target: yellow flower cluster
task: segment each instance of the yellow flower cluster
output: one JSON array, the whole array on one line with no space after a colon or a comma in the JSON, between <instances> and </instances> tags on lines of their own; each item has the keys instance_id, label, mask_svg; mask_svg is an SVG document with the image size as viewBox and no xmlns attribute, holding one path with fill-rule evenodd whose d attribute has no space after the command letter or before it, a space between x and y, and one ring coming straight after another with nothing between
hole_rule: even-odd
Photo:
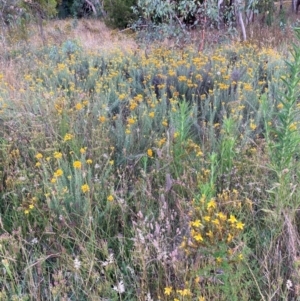
<instances>
[{"instance_id":1,"label":"yellow flower cluster","mask_svg":"<svg viewBox=\"0 0 300 301\"><path fill-rule=\"evenodd\" d=\"M33 197L27 201L23 202L24 203L23 207L24 205L24 214L28 215L35 207L37 202L37 198L35 197Z\"/></svg>"},{"instance_id":2,"label":"yellow flower cluster","mask_svg":"<svg viewBox=\"0 0 300 301\"><path fill-rule=\"evenodd\" d=\"M180 289L172 290L174 289L170 286L164 288L164 295L168 296L176 294L180 299L174 298L174 301L177 300L179 300L183 297L188 297L192 296L192 293L190 289L186 288L182 289Z\"/></svg>"},{"instance_id":3,"label":"yellow flower cluster","mask_svg":"<svg viewBox=\"0 0 300 301\"><path fill-rule=\"evenodd\" d=\"M225 190L215 198L208 199L204 194L198 201L193 199L192 206L192 210L190 214L191 220L189 224L190 228L189 239L185 237L180 247L185 250L188 255L191 250L197 250L200 246L209 248L208 250L214 246L218 246L221 244L227 245L229 254L234 240L239 238L244 228L245 224L238 220L235 214L231 213L236 208L238 209L240 205L240 201L238 199L238 192L235 190L231 191ZM216 258L216 263L221 263L223 259L221 258Z\"/></svg>"},{"instance_id":4,"label":"yellow flower cluster","mask_svg":"<svg viewBox=\"0 0 300 301\"><path fill-rule=\"evenodd\" d=\"M54 173L52 179L51 178L51 183L54 183L52 184L56 183L57 179L63 175L63 170L61 169L57 169Z\"/></svg>"}]
</instances>

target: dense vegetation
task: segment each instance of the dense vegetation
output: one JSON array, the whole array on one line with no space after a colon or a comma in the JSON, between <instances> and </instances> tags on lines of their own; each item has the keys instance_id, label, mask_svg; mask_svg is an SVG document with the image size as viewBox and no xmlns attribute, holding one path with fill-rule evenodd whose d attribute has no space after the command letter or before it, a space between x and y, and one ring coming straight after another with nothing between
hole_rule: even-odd
<instances>
[{"instance_id":1,"label":"dense vegetation","mask_svg":"<svg viewBox=\"0 0 300 301\"><path fill-rule=\"evenodd\" d=\"M184 1L175 1L177 7L165 7L165 11L144 3L129 1L90 2L108 14L107 22L115 26L124 27L115 17L119 8L128 13L128 22L138 13L142 22L130 27L139 33L134 35L142 44L127 49L125 39L114 31L110 37L123 47L92 48L100 41L104 45L104 29L94 20L81 19L46 22L46 17L58 13L84 15L86 2L74 1L56 1L18 2L11 8L2 0L1 14L0 105L0 300L198 300L300 300L299 273L300 226L299 219L299 116L300 30L296 28L297 20L268 27L267 32L277 32L269 38L260 27L246 31L252 42L241 42L237 35L230 41L228 28L206 27L214 18L207 16L206 22L199 25L201 39L192 44L193 34L190 30L172 15ZM153 42L156 38L165 39L169 33L173 34L172 44ZM135 13L128 9L133 3L136 7ZM261 34L261 41L253 40ZM291 48L292 38L296 44ZM263 1L266 5L274 1Z\"/></svg>"},{"instance_id":2,"label":"dense vegetation","mask_svg":"<svg viewBox=\"0 0 300 301\"><path fill-rule=\"evenodd\" d=\"M283 1L265 0L261 1L253 0L243 1L239 0L231 1L225 0L221 1L207 0L203 1L187 0L178 0L170 1L158 0L154 1L142 0L47 0L10 0L12 1L0 0L0 19L1 23L12 24L30 19L37 20L51 18L57 16L60 18L72 17L79 18L86 17L103 18L109 24L115 27L124 28L129 26L138 27L142 25L146 26L155 25L175 25L183 30L184 27L193 28L201 28L212 26L220 29L225 25L235 28L239 24L246 27L252 21L261 19L262 23L272 25L279 15L280 22L285 23L285 16L287 5L283 6ZM297 9L296 0L291 0L289 8Z\"/></svg>"}]
</instances>

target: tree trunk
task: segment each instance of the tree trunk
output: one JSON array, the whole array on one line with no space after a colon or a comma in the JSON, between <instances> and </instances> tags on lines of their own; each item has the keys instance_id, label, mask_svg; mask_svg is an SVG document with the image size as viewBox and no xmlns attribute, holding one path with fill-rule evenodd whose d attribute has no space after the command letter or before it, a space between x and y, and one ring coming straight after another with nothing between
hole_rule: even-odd
<instances>
[{"instance_id":1,"label":"tree trunk","mask_svg":"<svg viewBox=\"0 0 300 301\"><path fill-rule=\"evenodd\" d=\"M46 41L43 28L43 21L42 17L40 13L37 13L37 21L40 32L41 37L43 45L44 46L46 45Z\"/></svg>"},{"instance_id":2,"label":"tree trunk","mask_svg":"<svg viewBox=\"0 0 300 301\"><path fill-rule=\"evenodd\" d=\"M236 0L234 1L235 11L236 19L237 19L239 24L241 27L243 36L243 40L246 41L247 39L245 25L243 18L243 12L245 5L245 3L241 0Z\"/></svg>"},{"instance_id":3,"label":"tree trunk","mask_svg":"<svg viewBox=\"0 0 300 301\"><path fill-rule=\"evenodd\" d=\"M297 0L296 7L296 13L298 13L298 9L300 4L300 0Z\"/></svg>"},{"instance_id":4,"label":"tree trunk","mask_svg":"<svg viewBox=\"0 0 300 301\"><path fill-rule=\"evenodd\" d=\"M297 9L299 1L297 0L292 0L292 10L293 12L297 12Z\"/></svg>"},{"instance_id":5,"label":"tree trunk","mask_svg":"<svg viewBox=\"0 0 300 301\"><path fill-rule=\"evenodd\" d=\"M252 21L253 23L254 17L254 13L253 9L247 9L245 13L246 21L246 26Z\"/></svg>"},{"instance_id":6,"label":"tree trunk","mask_svg":"<svg viewBox=\"0 0 300 301\"><path fill-rule=\"evenodd\" d=\"M218 0L218 30L222 29L221 28L221 24L223 27L224 21L223 22L224 13L224 0Z\"/></svg>"},{"instance_id":7,"label":"tree trunk","mask_svg":"<svg viewBox=\"0 0 300 301\"><path fill-rule=\"evenodd\" d=\"M242 15L242 12L240 11L238 11L239 22L242 30L243 36L243 40L246 41L247 39L245 27Z\"/></svg>"},{"instance_id":8,"label":"tree trunk","mask_svg":"<svg viewBox=\"0 0 300 301\"><path fill-rule=\"evenodd\" d=\"M87 4L92 10L95 16L97 16L97 12L95 7L93 3L89 0L85 0L85 1Z\"/></svg>"}]
</instances>

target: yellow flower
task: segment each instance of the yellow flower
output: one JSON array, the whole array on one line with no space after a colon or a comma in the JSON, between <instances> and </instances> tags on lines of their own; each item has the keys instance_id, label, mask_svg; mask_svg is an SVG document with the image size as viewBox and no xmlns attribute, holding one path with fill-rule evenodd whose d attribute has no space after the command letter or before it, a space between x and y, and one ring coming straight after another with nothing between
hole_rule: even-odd
<instances>
[{"instance_id":1,"label":"yellow flower","mask_svg":"<svg viewBox=\"0 0 300 301\"><path fill-rule=\"evenodd\" d=\"M239 221L239 222L236 223L236 229L238 229L243 230L244 226L244 224Z\"/></svg>"},{"instance_id":2,"label":"yellow flower","mask_svg":"<svg viewBox=\"0 0 300 301\"><path fill-rule=\"evenodd\" d=\"M29 206L29 209L33 209L34 207L33 203L32 205L31 203Z\"/></svg>"},{"instance_id":3,"label":"yellow flower","mask_svg":"<svg viewBox=\"0 0 300 301\"><path fill-rule=\"evenodd\" d=\"M88 164L92 164L92 160L91 159L87 159L86 162Z\"/></svg>"},{"instance_id":4,"label":"yellow flower","mask_svg":"<svg viewBox=\"0 0 300 301\"><path fill-rule=\"evenodd\" d=\"M203 152L200 150L199 150L196 155L196 157L200 157L198 156L202 157L203 156Z\"/></svg>"},{"instance_id":5,"label":"yellow flower","mask_svg":"<svg viewBox=\"0 0 300 301\"><path fill-rule=\"evenodd\" d=\"M84 154L86 152L86 148L81 148L80 151L81 154Z\"/></svg>"},{"instance_id":6,"label":"yellow flower","mask_svg":"<svg viewBox=\"0 0 300 301\"><path fill-rule=\"evenodd\" d=\"M153 157L153 153L152 149L148 149L147 152L147 154L149 157Z\"/></svg>"},{"instance_id":7,"label":"yellow flower","mask_svg":"<svg viewBox=\"0 0 300 301\"><path fill-rule=\"evenodd\" d=\"M227 218L225 214L221 212L220 211L217 215L221 221L226 221Z\"/></svg>"},{"instance_id":8,"label":"yellow flower","mask_svg":"<svg viewBox=\"0 0 300 301\"><path fill-rule=\"evenodd\" d=\"M44 156L40 153L36 154L35 158L38 159L44 158L42 157Z\"/></svg>"},{"instance_id":9,"label":"yellow flower","mask_svg":"<svg viewBox=\"0 0 300 301\"><path fill-rule=\"evenodd\" d=\"M55 157L53 158L60 159L62 158L62 153L60 152L55 151L53 155Z\"/></svg>"},{"instance_id":10,"label":"yellow flower","mask_svg":"<svg viewBox=\"0 0 300 301\"><path fill-rule=\"evenodd\" d=\"M81 103L77 103L75 106L75 109L79 111L80 110L84 107L83 106Z\"/></svg>"},{"instance_id":11,"label":"yellow flower","mask_svg":"<svg viewBox=\"0 0 300 301\"><path fill-rule=\"evenodd\" d=\"M298 123L294 122L290 124L289 129L289 130L293 131L297 130L297 124Z\"/></svg>"},{"instance_id":12,"label":"yellow flower","mask_svg":"<svg viewBox=\"0 0 300 301\"><path fill-rule=\"evenodd\" d=\"M233 235L229 233L227 237L227 242L230 243L232 241L233 237Z\"/></svg>"},{"instance_id":13,"label":"yellow flower","mask_svg":"<svg viewBox=\"0 0 300 301\"><path fill-rule=\"evenodd\" d=\"M154 112L150 112L149 115L150 118L154 118L155 114Z\"/></svg>"},{"instance_id":14,"label":"yellow flower","mask_svg":"<svg viewBox=\"0 0 300 301\"><path fill-rule=\"evenodd\" d=\"M89 191L90 189L88 185L86 184L85 184L81 186L81 189L83 193L85 193Z\"/></svg>"},{"instance_id":15,"label":"yellow flower","mask_svg":"<svg viewBox=\"0 0 300 301\"><path fill-rule=\"evenodd\" d=\"M203 225L201 224L200 220L196 220L192 222L191 221L191 225L195 227L199 227Z\"/></svg>"},{"instance_id":16,"label":"yellow flower","mask_svg":"<svg viewBox=\"0 0 300 301\"><path fill-rule=\"evenodd\" d=\"M217 226L221 225L220 224L220 223L219 219L215 218L217 219L212 220L212 223L216 225Z\"/></svg>"},{"instance_id":17,"label":"yellow flower","mask_svg":"<svg viewBox=\"0 0 300 301\"><path fill-rule=\"evenodd\" d=\"M211 218L210 216L204 216L203 219L207 222L209 222Z\"/></svg>"},{"instance_id":18,"label":"yellow flower","mask_svg":"<svg viewBox=\"0 0 300 301\"><path fill-rule=\"evenodd\" d=\"M51 180L52 185L53 184L56 183L56 178L54 176Z\"/></svg>"},{"instance_id":19,"label":"yellow flower","mask_svg":"<svg viewBox=\"0 0 300 301\"><path fill-rule=\"evenodd\" d=\"M251 130L255 130L257 127L258 126L251 121L250 124L250 128Z\"/></svg>"},{"instance_id":20,"label":"yellow flower","mask_svg":"<svg viewBox=\"0 0 300 301\"><path fill-rule=\"evenodd\" d=\"M238 257L238 258L240 261L244 259L243 254L239 254Z\"/></svg>"},{"instance_id":21,"label":"yellow flower","mask_svg":"<svg viewBox=\"0 0 300 301\"><path fill-rule=\"evenodd\" d=\"M285 106L281 103L279 103L277 106L278 109L281 109Z\"/></svg>"},{"instance_id":22,"label":"yellow flower","mask_svg":"<svg viewBox=\"0 0 300 301\"><path fill-rule=\"evenodd\" d=\"M163 120L162 123L163 126L167 127L168 126L168 122L165 120Z\"/></svg>"},{"instance_id":23,"label":"yellow flower","mask_svg":"<svg viewBox=\"0 0 300 301\"><path fill-rule=\"evenodd\" d=\"M131 102L129 108L132 112L138 105L136 102Z\"/></svg>"},{"instance_id":24,"label":"yellow flower","mask_svg":"<svg viewBox=\"0 0 300 301\"><path fill-rule=\"evenodd\" d=\"M212 239L213 237L213 233L210 229L209 232L206 233L207 236Z\"/></svg>"},{"instance_id":25,"label":"yellow flower","mask_svg":"<svg viewBox=\"0 0 300 301\"><path fill-rule=\"evenodd\" d=\"M135 96L134 99L135 101L142 102L143 100L143 95L141 94L139 94Z\"/></svg>"},{"instance_id":26,"label":"yellow flower","mask_svg":"<svg viewBox=\"0 0 300 301\"><path fill-rule=\"evenodd\" d=\"M73 137L73 135L68 133L64 136L64 141L68 141L72 139Z\"/></svg>"},{"instance_id":27,"label":"yellow flower","mask_svg":"<svg viewBox=\"0 0 300 301\"><path fill-rule=\"evenodd\" d=\"M107 198L108 201L112 202L114 199L115 198L111 195L110 194Z\"/></svg>"},{"instance_id":28,"label":"yellow flower","mask_svg":"<svg viewBox=\"0 0 300 301\"><path fill-rule=\"evenodd\" d=\"M175 76L176 75L176 71L172 70L169 70L168 74L170 75L168 76Z\"/></svg>"},{"instance_id":29,"label":"yellow flower","mask_svg":"<svg viewBox=\"0 0 300 301\"><path fill-rule=\"evenodd\" d=\"M166 139L167 138L161 138L157 143L157 144L160 148L164 143L165 145Z\"/></svg>"},{"instance_id":30,"label":"yellow flower","mask_svg":"<svg viewBox=\"0 0 300 301\"><path fill-rule=\"evenodd\" d=\"M57 178L63 175L63 171L60 169L59 169L54 173L54 177Z\"/></svg>"},{"instance_id":31,"label":"yellow flower","mask_svg":"<svg viewBox=\"0 0 300 301\"><path fill-rule=\"evenodd\" d=\"M244 83L244 90L247 91L252 91L253 89L251 85L252 84Z\"/></svg>"},{"instance_id":32,"label":"yellow flower","mask_svg":"<svg viewBox=\"0 0 300 301\"><path fill-rule=\"evenodd\" d=\"M111 165L115 164L114 163L114 160L110 160L109 163Z\"/></svg>"},{"instance_id":33,"label":"yellow flower","mask_svg":"<svg viewBox=\"0 0 300 301\"><path fill-rule=\"evenodd\" d=\"M135 123L135 119L133 118L128 118L128 124L130 125Z\"/></svg>"},{"instance_id":34,"label":"yellow flower","mask_svg":"<svg viewBox=\"0 0 300 301\"><path fill-rule=\"evenodd\" d=\"M73 167L79 169L81 168L81 162L79 161L74 161L73 163Z\"/></svg>"},{"instance_id":35,"label":"yellow flower","mask_svg":"<svg viewBox=\"0 0 300 301\"><path fill-rule=\"evenodd\" d=\"M119 95L119 100L121 100L125 99L126 95L126 94L123 93Z\"/></svg>"},{"instance_id":36,"label":"yellow flower","mask_svg":"<svg viewBox=\"0 0 300 301\"><path fill-rule=\"evenodd\" d=\"M200 235L199 233L195 235L194 238L196 241L201 242L203 241L203 236L202 238L201 233Z\"/></svg>"},{"instance_id":37,"label":"yellow flower","mask_svg":"<svg viewBox=\"0 0 300 301\"><path fill-rule=\"evenodd\" d=\"M40 167L41 165L40 161L39 163L38 161L35 165L36 167Z\"/></svg>"},{"instance_id":38,"label":"yellow flower","mask_svg":"<svg viewBox=\"0 0 300 301\"><path fill-rule=\"evenodd\" d=\"M217 256L216 261L218 264L222 263L222 261L223 261L221 257L218 257Z\"/></svg>"},{"instance_id":39,"label":"yellow flower","mask_svg":"<svg viewBox=\"0 0 300 301\"><path fill-rule=\"evenodd\" d=\"M210 208L215 209L217 205L215 201L212 199L208 202L207 207L207 209L212 209Z\"/></svg>"},{"instance_id":40,"label":"yellow flower","mask_svg":"<svg viewBox=\"0 0 300 301\"><path fill-rule=\"evenodd\" d=\"M178 80L181 82L187 81L187 77L185 76L178 76Z\"/></svg>"},{"instance_id":41,"label":"yellow flower","mask_svg":"<svg viewBox=\"0 0 300 301\"><path fill-rule=\"evenodd\" d=\"M237 220L234 215L230 215L230 218L227 220L232 224L234 223L237 222Z\"/></svg>"},{"instance_id":42,"label":"yellow flower","mask_svg":"<svg viewBox=\"0 0 300 301\"><path fill-rule=\"evenodd\" d=\"M101 116L98 118L101 123L104 123L106 121L106 117L105 116Z\"/></svg>"},{"instance_id":43,"label":"yellow flower","mask_svg":"<svg viewBox=\"0 0 300 301\"><path fill-rule=\"evenodd\" d=\"M172 291L172 287L165 287L164 292L165 295L169 296L170 295Z\"/></svg>"},{"instance_id":44,"label":"yellow flower","mask_svg":"<svg viewBox=\"0 0 300 301\"><path fill-rule=\"evenodd\" d=\"M191 289L184 289L182 290L177 290L177 294L178 293L182 296L191 296L192 294L190 290Z\"/></svg>"},{"instance_id":45,"label":"yellow flower","mask_svg":"<svg viewBox=\"0 0 300 301\"><path fill-rule=\"evenodd\" d=\"M29 210L27 208L24 212L26 215L29 214Z\"/></svg>"},{"instance_id":46,"label":"yellow flower","mask_svg":"<svg viewBox=\"0 0 300 301\"><path fill-rule=\"evenodd\" d=\"M132 132L128 129L126 129L125 132L126 134L130 134Z\"/></svg>"}]
</instances>

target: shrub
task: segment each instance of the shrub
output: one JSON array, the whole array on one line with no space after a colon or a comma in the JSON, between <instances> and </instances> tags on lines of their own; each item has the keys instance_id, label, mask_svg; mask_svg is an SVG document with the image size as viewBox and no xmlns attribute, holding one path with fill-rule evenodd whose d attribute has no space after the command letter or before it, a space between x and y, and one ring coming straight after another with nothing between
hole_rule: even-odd
<instances>
[{"instance_id":1,"label":"shrub","mask_svg":"<svg viewBox=\"0 0 300 301\"><path fill-rule=\"evenodd\" d=\"M103 1L90 0L92 1L78 0L64 0L60 1L57 7L58 17L61 18L66 18L70 16L77 18L88 17L90 16L99 17L103 15L103 11L101 3Z\"/></svg>"},{"instance_id":2,"label":"shrub","mask_svg":"<svg viewBox=\"0 0 300 301\"><path fill-rule=\"evenodd\" d=\"M118 28L125 28L135 20L138 17L133 14L132 7L136 4L136 0L104 0L104 9L107 13L106 19L105 19L107 24L113 27Z\"/></svg>"}]
</instances>

